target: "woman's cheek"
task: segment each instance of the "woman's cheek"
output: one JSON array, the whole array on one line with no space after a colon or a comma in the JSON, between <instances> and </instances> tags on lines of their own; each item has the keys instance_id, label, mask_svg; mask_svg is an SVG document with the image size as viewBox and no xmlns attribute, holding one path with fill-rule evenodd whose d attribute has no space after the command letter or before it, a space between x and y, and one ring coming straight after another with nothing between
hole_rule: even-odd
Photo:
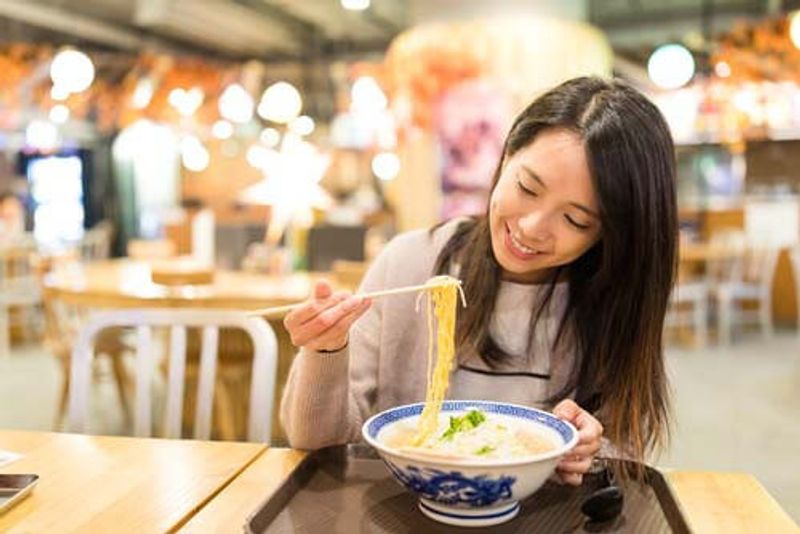
<instances>
[{"instance_id":1,"label":"woman's cheek","mask_svg":"<svg viewBox=\"0 0 800 534\"><path fill-rule=\"evenodd\" d=\"M503 197L501 187L497 186L491 195L489 204L490 208L490 211L495 212L495 213L502 208L503 204Z\"/></svg>"}]
</instances>

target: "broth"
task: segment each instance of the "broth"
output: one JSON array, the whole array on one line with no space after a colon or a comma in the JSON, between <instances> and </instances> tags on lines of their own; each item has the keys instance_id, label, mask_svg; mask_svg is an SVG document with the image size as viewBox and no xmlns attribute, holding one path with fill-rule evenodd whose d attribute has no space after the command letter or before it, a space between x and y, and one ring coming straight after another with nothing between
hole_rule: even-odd
<instances>
[{"instance_id":1,"label":"broth","mask_svg":"<svg viewBox=\"0 0 800 534\"><path fill-rule=\"evenodd\" d=\"M488 416L475 427L453 431L453 418L450 419L449 429L447 420L441 420L436 433L420 444L415 443L416 427L413 422L398 422L380 440L388 447L407 452L417 452L421 454L432 455L443 458L466 459L507 460L546 453L555 449L557 445L553 437L524 423Z\"/></svg>"}]
</instances>

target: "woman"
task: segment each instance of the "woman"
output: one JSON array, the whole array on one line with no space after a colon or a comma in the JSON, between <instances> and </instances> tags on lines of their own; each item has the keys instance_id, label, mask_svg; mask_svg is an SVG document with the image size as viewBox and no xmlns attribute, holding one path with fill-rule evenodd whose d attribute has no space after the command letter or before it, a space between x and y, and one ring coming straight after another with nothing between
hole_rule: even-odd
<instances>
[{"instance_id":1,"label":"woman","mask_svg":"<svg viewBox=\"0 0 800 534\"><path fill-rule=\"evenodd\" d=\"M642 461L650 450L664 443L668 433L668 399L662 347L662 325L674 274L677 233L673 141L657 108L638 92L619 82L592 78L569 80L535 100L514 120L494 179L487 214L480 218L448 222L430 231L409 232L394 239L374 262L362 283L362 292L422 283L434 274L451 273L461 278L468 305L457 318L457 368L453 371L448 397L510 401L547 409L576 425L579 431L579 445L559 464L558 471L564 481L579 485L601 445L602 432L623 453ZM423 317L414 312L415 295L388 297L373 303L349 294L332 294L329 285L319 284L308 304L288 315L284 322L300 352L293 363L280 414L292 446L310 448L359 440L359 427L369 415L392 406L424 400L428 329Z\"/></svg>"}]
</instances>

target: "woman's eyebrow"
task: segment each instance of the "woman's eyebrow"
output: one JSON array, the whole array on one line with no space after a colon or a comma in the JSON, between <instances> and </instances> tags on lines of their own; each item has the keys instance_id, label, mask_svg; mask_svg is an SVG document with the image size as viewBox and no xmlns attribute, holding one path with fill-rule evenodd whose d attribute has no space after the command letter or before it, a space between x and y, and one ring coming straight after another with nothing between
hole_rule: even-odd
<instances>
[{"instance_id":1,"label":"woman's eyebrow","mask_svg":"<svg viewBox=\"0 0 800 534\"><path fill-rule=\"evenodd\" d=\"M546 190L547 186L538 174L528 167L524 165L519 165L523 170L529 177L535 181L542 187ZM574 202L570 202L569 204L574 207L584 212L588 215L596 219L600 219L600 215L588 207L582 204Z\"/></svg>"},{"instance_id":2,"label":"woman's eyebrow","mask_svg":"<svg viewBox=\"0 0 800 534\"><path fill-rule=\"evenodd\" d=\"M523 170L534 180L539 183L542 188L547 189L547 187L543 180L538 176L538 174L528 167L524 165L520 165Z\"/></svg>"}]
</instances>

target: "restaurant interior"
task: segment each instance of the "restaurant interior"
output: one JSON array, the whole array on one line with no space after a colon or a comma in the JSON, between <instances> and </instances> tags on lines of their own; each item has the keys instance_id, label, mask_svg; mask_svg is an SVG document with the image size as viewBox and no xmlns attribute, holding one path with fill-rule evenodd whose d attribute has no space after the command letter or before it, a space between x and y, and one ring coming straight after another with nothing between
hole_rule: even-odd
<instances>
[{"instance_id":1,"label":"restaurant interior","mask_svg":"<svg viewBox=\"0 0 800 534\"><path fill-rule=\"evenodd\" d=\"M296 349L279 314L254 317L248 311L299 304L322 278L339 290L355 292L371 263L394 236L463 216L483 214L510 121L531 99L568 78L586 75L620 78L647 96L662 112L675 142L679 236L677 274L663 330L672 405L670 445L647 462L667 479L676 505L668 510L695 532L795 532L800 518L800 424L800 193L800 0L461 0L0 0L0 473L37 473L38 485L0 519L1 531L239 531L304 531L299 510L253 527L254 515L306 460L306 452L291 449L277 411ZM329 512L353 509L365 532L394 532L389 512L334 499ZM627 528L635 531L635 513L627 508ZM625 506L638 501L629 490Z\"/></svg>"}]
</instances>

